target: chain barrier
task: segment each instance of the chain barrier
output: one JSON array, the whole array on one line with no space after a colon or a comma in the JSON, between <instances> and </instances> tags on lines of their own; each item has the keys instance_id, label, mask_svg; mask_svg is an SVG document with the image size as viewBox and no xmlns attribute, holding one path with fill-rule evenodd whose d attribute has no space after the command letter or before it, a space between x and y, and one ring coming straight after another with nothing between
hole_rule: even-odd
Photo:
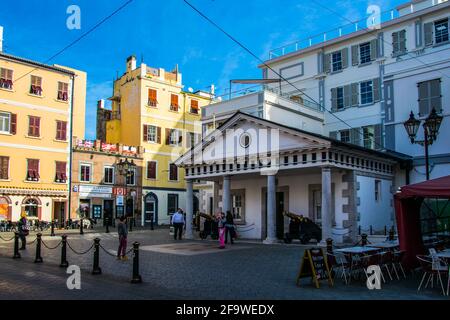
<instances>
[{"instance_id":1,"label":"chain barrier","mask_svg":"<svg viewBox=\"0 0 450 320\"><path fill-rule=\"evenodd\" d=\"M27 245L31 245L35 243L37 240L37 238L36 238L31 242L27 242Z\"/></svg>"},{"instance_id":2,"label":"chain barrier","mask_svg":"<svg viewBox=\"0 0 450 320\"><path fill-rule=\"evenodd\" d=\"M100 247L104 252L113 257L115 257L118 255L110 253L109 251L100 244Z\"/></svg>"},{"instance_id":3,"label":"chain barrier","mask_svg":"<svg viewBox=\"0 0 450 320\"><path fill-rule=\"evenodd\" d=\"M76 254L78 255L82 255L86 254L91 251L91 250L94 246L94 244L92 244L90 248L84 252L79 252L72 248L69 242L68 241L66 242L68 247Z\"/></svg>"},{"instance_id":4,"label":"chain barrier","mask_svg":"<svg viewBox=\"0 0 450 320\"><path fill-rule=\"evenodd\" d=\"M49 247L42 239L41 242L47 249L52 250L56 249L57 248L61 245L62 241L61 241L54 247Z\"/></svg>"},{"instance_id":5,"label":"chain barrier","mask_svg":"<svg viewBox=\"0 0 450 320\"><path fill-rule=\"evenodd\" d=\"M7 239L6 239L0 236L0 239L3 241L8 242L14 240L15 236L11 237L13 238Z\"/></svg>"}]
</instances>

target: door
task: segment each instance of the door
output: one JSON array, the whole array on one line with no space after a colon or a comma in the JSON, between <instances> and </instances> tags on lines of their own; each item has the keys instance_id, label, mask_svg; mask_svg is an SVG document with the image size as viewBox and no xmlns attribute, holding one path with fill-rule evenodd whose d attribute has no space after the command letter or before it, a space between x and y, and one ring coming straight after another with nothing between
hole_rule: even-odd
<instances>
[{"instance_id":1,"label":"door","mask_svg":"<svg viewBox=\"0 0 450 320\"><path fill-rule=\"evenodd\" d=\"M133 217L134 215L134 203L133 199L130 198L126 200L126 216L129 217Z\"/></svg>"},{"instance_id":2,"label":"door","mask_svg":"<svg viewBox=\"0 0 450 320\"><path fill-rule=\"evenodd\" d=\"M277 192L276 195L276 234L278 239L283 239L284 237L284 218L283 214L284 208L284 193L282 192Z\"/></svg>"},{"instance_id":3,"label":"door","mask_svg":"<svg viewBox=\"0 0 450 320\"><path fill-rule=\"evenodd\" d=\"M322 199L322 194L321 190L314 190L312 194L313 200L312 198L313 204L313 216L315 223L321 226L322 215L321 211Z\"/></svg>"},{"instance_id":4,"label":"door","mask_svg":"<svg viewBox=\"0 0 450 320\"><path fill-rule=\"evenodd\" d=\"M152 223L156 224L158 223L157 204L157 200L158 202L156 195L152 193L148 193L145 198L144 217L144 221L145 225L151 225Z\"/></svg>"},{"instance_id":5,"label":"door","mask_svg":"<svg viewBox=\"0 0 450 320\"><path fill-rule=\"evenodd\" d=\"M112 226L113 224L113 213L114 201L112 200L104 200L104 214L103 218L104 218L104 224L106 220L105 219L108 218L108 222L109 226Z\"/></svg>"}]
</instances>

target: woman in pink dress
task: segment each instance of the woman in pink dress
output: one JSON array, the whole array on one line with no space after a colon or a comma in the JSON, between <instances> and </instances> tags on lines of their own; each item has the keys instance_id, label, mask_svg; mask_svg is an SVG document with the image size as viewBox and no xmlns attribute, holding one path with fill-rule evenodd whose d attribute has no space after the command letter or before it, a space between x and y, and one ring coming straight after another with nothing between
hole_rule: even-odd
<instances>
[{"instance_id":1,"label":"woman in pink dress","mask_svg":"<svg viewBox=\"0 0 450 320\"><path fill-rule=\"evenodd\" d=\"M226 220L225 215L222 211L221 214L220 212L216 218L217 223L218 221L219 239L220 245L219 249L224 249L225 247L225 228Z\"/></svg>"}]
</instances>

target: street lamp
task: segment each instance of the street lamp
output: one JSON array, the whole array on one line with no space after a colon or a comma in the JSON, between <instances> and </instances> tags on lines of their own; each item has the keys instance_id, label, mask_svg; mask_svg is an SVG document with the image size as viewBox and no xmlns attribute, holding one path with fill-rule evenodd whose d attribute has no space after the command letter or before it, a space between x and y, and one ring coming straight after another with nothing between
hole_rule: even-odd
<instances>
[{"instance_id":1,"label":"street lamp","mask_svg":"<svg viewBox=\"0 0 450 320\"><path fill-rule=\"evenodd\" d=\"M130 161L129 162L127 158L124 160L120 159L120 160L116 165L117 168L120 175L125 177L124 178L125 181L124 181L127 200L128 197L127 178L131 175L131 171L135 169L136 165L133 160ZM125 208L126 206L127 201L125 201ZM133 206L133 211L134 211L134 204ZM133 216L134 216L134 212L133 212Z\"/></svg>"},{"instance_id":2,"label":"street lamp","mask_svg":"<svg viewBox=\"0 0 450 320\"><path fill-rule=\"evenodd\" d=\"M430 144L431 146L437 138L438 133L443 119L443 116L438 115L434 107L429 116L425 120L423 124L424 134L424 140L416 140L416 138L421 122L420 120L416 119L413 112L411 111L409 119L405 122L404 121L404 126L410 139L412 144L418 144L425 147L426 174L426 179L429 180L429 154L428 149Z\"/></svg>"}]
</instances>

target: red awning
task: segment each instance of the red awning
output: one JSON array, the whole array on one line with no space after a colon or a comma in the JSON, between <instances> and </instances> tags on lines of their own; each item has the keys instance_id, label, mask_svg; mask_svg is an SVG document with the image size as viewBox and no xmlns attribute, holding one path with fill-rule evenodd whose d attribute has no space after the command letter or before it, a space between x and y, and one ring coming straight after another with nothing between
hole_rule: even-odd
<instances>
[{"instance_id":1,"label":"red awning","mask_svg":"<svg viewBox=\"0 0 450 320\"><path fill-rule=\"evenodd\" d=\"M396 194L401 198L420 197L425 198L429 197L438 198L450 198L450 176L444 177L419 183L402 187L400 193Z\"/></svg>"}]
</instances>

